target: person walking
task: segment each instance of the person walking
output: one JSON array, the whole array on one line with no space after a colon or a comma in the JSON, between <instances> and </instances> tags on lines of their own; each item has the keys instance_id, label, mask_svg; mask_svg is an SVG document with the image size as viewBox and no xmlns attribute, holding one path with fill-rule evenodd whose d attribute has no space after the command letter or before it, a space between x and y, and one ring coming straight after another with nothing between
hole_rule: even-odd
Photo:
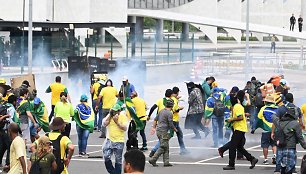
<instances>
[{"instance_id":1,"label":"person walking","mask_svg":"<svg viewBox=\"0 0 306 174\"><path fill-rule=\"evenodd\" d=\"M178 99L180 98L179 93L180 91L178 87L173 87L172 92L173 90L173 93L171 99L172 99L174 103L173 109L173 123L174 125L177 130L176 134L177 136L178 141L180 148L180 155L184 155L189 153L190 152L186 149L183 138L184 137L183 132L181 129L179 122L180 118L179 112L185 108L181 106L179 106L179 102Z\"/></svg>"},{"instance_id":2,"label":"person walking","mask_svg":"<svg viewBox=\"0 0 306 174\"><path fill-rule=\"evenodd\" d=\"M233 124L233 130L234 130L233 134L231 138L229 152L229 163L225 168L224 166L223 170L235 170L235 165L236 151L239 150L247 159L247 160L251 162L250 170L254 168L258 161L258 159L251 155L244 147L246 141L245 137L245 133L248 131L246 118L245 115L244 109L242 105L243 102L245 97L245 92L241 90L237 92L237 96L233 99L231 99L233 107L233 113L231 118L226 121ZM220 157L223 157L223 153L222 156Z\"/></svg>"},{"instance_id":3,"label":"person walking","mask_svg":"<svg viewBox=\"0 0 306 174\"><path fill-rule=\"evenodd\" d=\"M99 94L101 91L105 86L106 78L107 78L106 75L102 75L98 77L96 82L90 87L90 91L92 96L92 108L95 109L99 95ZM102 128L102 121L103 117L102 108L102 103L101 101L98 107L98 111L94 110L95 117L94 126L94 130L98 130L98 132L100 132Z\"/></svg>"},{"instance_id":4,"label":"person walking","mask_svg":"<svg viewBox=\"0 0 306 174\"><path fill-rule=\"evenodd\" d=\"M187 85L187 86L191 91L188 98L189 109L188 109L187 113L190 117L192 120L191 122L192 126L191 126L193 131L195 135L192 139L201 139L201 137L198 129L201 129L204 133L205 131L205 136L207 136L209 132L203 125L201 121L204 115L204 111L203 98L200 89L196 87L194 83L193 82L189 82Z\"/></svg>"},{"instance_id":5,"label":"person walking","mask_svg":"<svg viewBox=\"0 0 306 174\"><path fill-rule=\"evenodd\" d=\"M294 31L294 26L296 22L296 19L293 13L292 16L290 18L290 31Z\"/></svg>"},{"instance_id":6,"label":"person walking","mask_svg":"<svg viewBox=\"0 0 306 174\"><path fill-rule=\"evenodd\" d=\"M105 161L104 161L106 169L110 174L121 174L122 170L122 156L124 147L125 137L125 132L127 131L128 125L128 119L124 112L121 112L121 107L119 104L115 104L110 111L108 115L104 118L102 123L104 127L106 127L108 133L102 150ZM115 168L113 165L111 159L112 155L115 155Z\"/></svg>"},{"instance_id":7,"label":"person walking","mask_svg":"<svg viewBox=\"0 0 306 174\"><path fill-rule=\"evenodd\" d=\"M92 133L94 128L94 112L87 102L88 102L88 97L84 94L83 94L80 99L81 104L78 104L75 110L74 119L76 123L76 128L78 135L78 139L79 155L82 157L87 157L88 155L86 152L88 138L90 133Z\"/></svg>"},{"instance_id":8,"label":"person walking","mask_svg":"<svg viewBox=\"0 0 306 174\"><path fill-rule=\"evenodd\" d=\"M137 117L143 122L144 128L139 131L142 138L142 144L143 142L142 148L140 148L141 151L145 151L148 150L147 145L147 141L145 131L146 122L147 118L146 110L147 106L145 101L143 100L145 99L140 98L136 92L135 91L132 95L132 101L134 105L136 111Z\"/></svg>"},{"instance_id":9,"label":"person walking","mask_svg":"<svg viewBox=\"0 0 306 174\"><path fill-rule=\"evenodd\" d=\"M303 23L303 19L301 15L300 16L298 19L298 22L299 32L302 32Z\"/></svg>"},{"instance_id":10,"label":"person walking","mask_svg":"<svg viewBox=\"0 0 306 174\"><path fill-rule=\"evenodd\" d=\"M106 82L106 87L103 88L100 93L98 97L96 106L95 107L95 111L97 111L99 107L101 100L102 102L102 117L103 119L109 114L110 110L116 102L118 94L117 88L113 87L113 83L111 79L108 79ZM106 138L106 128L102 126L101 133L100 137L98 138Z\"/></svg>"},{"instance_id":11,"label":"person walking","mask_svg":"<svg viewBox=\"0 0 306 174\"><path fill-rule=\"evenodd\" d=\"M130 83L127 76L123 76L122 82L123 84L121 86L120 91L123 91L124 96L125 94L125 99L126 97L131 98L131 94L132 96L133 92L136 92L134 85Z\"/></svg>"},{"instance_id":12,"label":"person walking","mask_svg":"<svg viewBox=\"0 0 306 174\"><path fill-rule=\"evenodd\" d=\"M54 115L54 111L55 105L59 102L61 97L60 95L63 91L64 92L67 94L68 99L70 102L71 104L70 96L68 95L68 91L66 87L66 86L61 83L61 77L59 76L58 75L55 79L55 83L52 84L47 88L45 92L48 93L52 93L51 96L51 111L49 117L49 121L50 123Z\"/></svg>"},{"instance_id":13,"label":"person walking","mask_svg":"<svg viewBox=\"0 0 306 174\"><path fill-rule=\"evenodd\" d=\"M219 94L220 90L218 87L214 87L212 91L212 96L207 99L205 110L205 118L207 119L211 119L212 121L213 136L213 140L214 144L213 147L219 147L219 145L221 146L224 144L223 137L224 118L225 112L224 97Z\"/></svg>"},{"instance_id":14,"label":"person walking","mask_svg":"<svg viewBox=\"0 0 306 174\"><path fill-rule=\"evenodd\" d=\"M19 128L17 124L18 123L11 123L8 128L8 133L12 141L10 148L10 169L8 173L9 174L27 174L27 166L26 151L26 147L25 142L19 135L18 137Z\"/></svg>"},{"instance_id":15,"label":"person walking","mask_svg":"<svg viewBox=\"0 0 306 174\"><path fill-rule=\"evenodd\" d=\"M72 156L74 152L74 145L73 145L71 140L66 136L62 135L62 133L65 129L66 124L62 117L55 117L49 127L51 131L51 132L45 135L48 137L52 143L53 149L53 153L55 157L57 166L55 173L66 174L68 174L68 167L70 163ZM36 141L31 145L31 149L32 153L33 153L37 152L38 148L38 142Z\"/></svg>"},{"instance_id":16,"label":"person walking","mask_svg":"<svg viewBox=\"0 0 306 174\"><path fill-rule=\"evenodd\" d=\"M276 38L274 34L271 38L271 46L270 53L275 53L276 43Z\"/></svg>"},{"instance_id":17,"label":"person walking","mask_svg":"<svg viewBox=\"0 0 306 174\"><path fill-rule=\"evenodd\" d=\"M172 112L171 112L174 105L174 103L172 99L168 99L165 104L165 108L161 110L155 118L154 121L151 131L152 136L156 131L156 133L160 143L160 146L152 158L150 158L149 163L153 165L154 167L159 166L155 163L162 154L163 156L164 167L171 167L172 165L169 161L169 142L170 138L174 135L171 135L171 131L173 131L177 132L177 130L174 125L173 122L173 116Z\"/></svg>"},{"instance_id":18,"label":"person walking","mask_svg":"<svg viewBox=\"0 0 306 174\"><path fill-rule=\"evenodd\" d=\"M270 145L272 148L273 155L272 160L272 164L276 164L276 145L274 141L271 137L272 127L272 116L277 112L278 106L277 106L273 95L267 95L265 99L264 98L265 106L262 107L258 114L258 121L256 127L256 128L260 128L263 129L262 135L261 138L261 147L263 148L263 152L264 158L263 164L267 165L269 164L268 157L268 150Z\"/></svg>"},{"instance_id":19,"label":"person walking","mask_svg":"<svg viewBox=\"0 0 306 174\"><path fill-rule=\"evenodd\" d=\"M68 102L68 97L67 99L68 94L64 92L60 93L61 101L56 104L54 109L54 113L55 117L60 117L64 120L66 124L65 129L62 133L65 136L70 137L71 125L71 117L75 116L74 115L74 112L72 104Z\"/></svg>"},{"instance_id":20,"label":"person walking","mask_svg":"<svg viewBox=\"0 0 306 174\"><path fill-rule=\"evenodd\" d=\"M211 96L212 92L211 87L213 82L215 82L215 78L211 76L212 77L207 77L203 83L201 84L203 85L201 85L204 92L203 95L203 110L205 110L206 103L208 98ZM205 133L207 134L206 136L208 135L210 131L208 127L209 123L209 118L207 121L204 116L203 122L205 127Z\"/></svg>"},{"instance_id":21,"label":"person walking","mask_svg":"<svg viewBox=\"0 0 306 174\"><path fill-rule=\"evenodd\" d=\"M29 173L38 171L33 171L38 169L35 167L32 168L35 164L39 166L39 170L40 174L51 174L51 171L55 171L57 168L57 166L54 154L52 152L53 150L51 146L52 146L52 142L50 140L47 136L42 136L38 139L37 144L37 151L30 156L30 159L28 163L28 171Z\"/></svg>"}]
</instances>

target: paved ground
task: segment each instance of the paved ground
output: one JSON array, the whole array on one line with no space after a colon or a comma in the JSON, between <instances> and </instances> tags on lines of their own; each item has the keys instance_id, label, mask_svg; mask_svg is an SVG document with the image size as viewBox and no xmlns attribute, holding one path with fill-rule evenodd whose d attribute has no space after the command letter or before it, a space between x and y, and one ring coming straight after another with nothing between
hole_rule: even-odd
<instances>
[{"instance_id":1,"label":"paved ground","mask_svg":"<svg viewBox=\"0 0 306 174\"><path fill-rule=\"evenodd\" d=\"M185 143L191 154L184 156L179 155L179 151L177 138L175 137L171 139L170 160L174 165L173 167L169 168L160 167L154 168L149 164L146 165L146 173L162 174L169 173L181 174L188 173L209 173L211 172L215 174L224 173L246 174L255 173L262 174L273 173L274 167L273 165L262 165L263 160L262 153L260 146L260 130L257 131L255 135L247 134L246 136L247 141L246 146L251 154L259 158L259 162L256 168L251 171L248 167L251 165L246 161L237 161L236 167L236 171L223 171L221 167L227 165L228 159L227 152L223 159L218 156L217 149L212 147L212 139L211 135L200 140L192 140L191 138L193 135L191 131L183 129ZM180 105L187 107L186 103L187 95L186 86L183 81L185 79L178 79L176 83L159 84L149 85L145 85L145 95L144 97L148 104L148 107L152 106L157 99L163 97L165 89L177 86L181 89L181 93L182 97L185 101L181 101ZM78 174L85 173L90 174L103 173L107 173L104 166L103 159L99 158L82 158L75 156L72 161L68 171L73 174ZM304 84L304 81L306 73L297 71L285 71L285 78L289 81L292 88L291 89L296 98L296 103L300 106L301 104L306 102L306 88ZM215 76L220 86L229 89L235 85L241 88L245 85L244 74L233 74L231 75L217 75ZM94 132L89 139L87 153L93 156L102 156L101 148L102 150L103 139L98 138L99 134L98 132ZM266 81L275 73L272 71L265 71L263 72L256 72L252 74L262 81ZM157 141L157 137L148 135L148 142L149 150ZM299 147L298 150L298 161L297 165L298 171L301 161L301 156L305 154L306 152ZM74 126L73 125L71 138L74 144L77 144L77 139ZM181 128L184 124L184 118L186 110L181 113ZM146 130L148 133L152 122L149 123ZM78 154L78 149L76 148L75 154ZM144 153L148 156L149 151ZM142 142L140 137L139 142Z\"/></svg>"}]
</instances>

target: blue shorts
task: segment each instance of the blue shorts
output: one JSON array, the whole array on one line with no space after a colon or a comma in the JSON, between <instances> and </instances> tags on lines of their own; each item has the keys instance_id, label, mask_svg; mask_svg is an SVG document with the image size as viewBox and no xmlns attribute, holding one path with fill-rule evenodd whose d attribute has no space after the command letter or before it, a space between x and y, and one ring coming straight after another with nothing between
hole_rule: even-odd
<instances>
[{"instance_id":1,"label":"blue shorts","mask_svg":"<svg viewBox=\"0 0 306 174\"><path fill-rule=\"evenodd\" d=\"M276 145L275 142L271 137L271 132L263 132L261 138L261 147L264 148L269 148L269 146L274 147Z\"/></svg>"}]
</instances>

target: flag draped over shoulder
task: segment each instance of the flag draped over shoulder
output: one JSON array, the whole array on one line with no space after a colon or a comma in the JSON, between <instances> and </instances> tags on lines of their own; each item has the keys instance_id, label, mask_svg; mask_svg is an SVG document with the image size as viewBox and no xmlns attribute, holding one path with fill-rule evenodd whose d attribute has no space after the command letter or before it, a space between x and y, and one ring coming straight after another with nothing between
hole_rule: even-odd
<instances>
[{"instance_id":1,"label":"flag draped over shoulder","mask_svg":"<svg viewBox=\"0 0 306 174\"><path fill-rule=\"evenodd\" d=\"M13 109L14 111L14 113L9 113L14 115L10 117L13 117L11 118L13 122L17 123L19 127L20 125L20 123L19 116L15 109ZM7 106L10 110L10 108L14 108L14 106L10 103L6 103Z\"/></svg>"},{"instance_id":2,"label":"flag draped over shoulder","mask_svg":"<svg viewBox=\"0 0 306 174\"><path fill-rule=\"evenodd\" d=\"M34 116L39 125L43 130L45 132L50 132L49 125L49 119L47 109L45 106L46 105L42 102L38 105L39 106L35 108L35 106L33 102L31 102L30 105L32 115Z\"/></svg>"},{"instance_id":3,"label":"flag draped over shoulder","mask_svg":"<svg viewBox=\"0 0 306 174\"><path fill-rule=\"evenodd\" d=\"M275 105L270 105L262 107L258 115L258 120L256 126L256 130L257 128L261 128L265 131L272 131L272 117L276 112L278 107Z\"/></svg>"},{"instance_id":4,"label":"flag draped over shoulder","mask_svg":"<svg viewBox=\"0 0 306 174\"><path fill-rule=\"evenodd\" d=\"M142 121L139 118L136 113L133 102L132 101L128 96L125 100L126 108L128 111L131 117L134 121L136 125L136 130L142 130L144 129L144 125ZM122 104L121 104L118 102L119 105L121 105L124 103L121 100Z\"/></svg>"},{"instance_id":5,"label":"flag draped over shoulder","mask_svg":"<svg viewBox=\"0 0 306 174\"><path fill-rule=\"evenodd\" d=\"M93 111L90 106L89 106L85 104L78 104L75 110L74 119L78 126L82 128L83 129L89 130L92 134L94 127L94 115Z\"/></svg>"}]
</instances>

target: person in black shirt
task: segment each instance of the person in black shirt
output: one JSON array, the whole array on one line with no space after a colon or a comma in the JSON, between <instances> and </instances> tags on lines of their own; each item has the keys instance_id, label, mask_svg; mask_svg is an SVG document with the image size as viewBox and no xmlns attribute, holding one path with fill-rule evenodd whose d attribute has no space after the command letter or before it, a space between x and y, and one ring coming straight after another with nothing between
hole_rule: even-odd
<instances>
[{"instance_id":1,"label":"person in black shirt","mask_svg":"<svg viewBox=\"0 0 306 174\"><path fill-rule=\"evenodd\" d=\"M294 15L293 13L290 19L290 31L294 31L294 26L296 22L296 20L294 16Z\"/></svg>"},{"instance_id":2,"label":"person in black shirt","mask_svg":"<svg viewBox=\"0 0 306 174\"><path fill-rule=\"evenodd\" d=\"M299 18L298 17L298 22L299 32L302 32L303 21L303 17L302 19L301 14Z\"/></svg>"}]
</instances>

